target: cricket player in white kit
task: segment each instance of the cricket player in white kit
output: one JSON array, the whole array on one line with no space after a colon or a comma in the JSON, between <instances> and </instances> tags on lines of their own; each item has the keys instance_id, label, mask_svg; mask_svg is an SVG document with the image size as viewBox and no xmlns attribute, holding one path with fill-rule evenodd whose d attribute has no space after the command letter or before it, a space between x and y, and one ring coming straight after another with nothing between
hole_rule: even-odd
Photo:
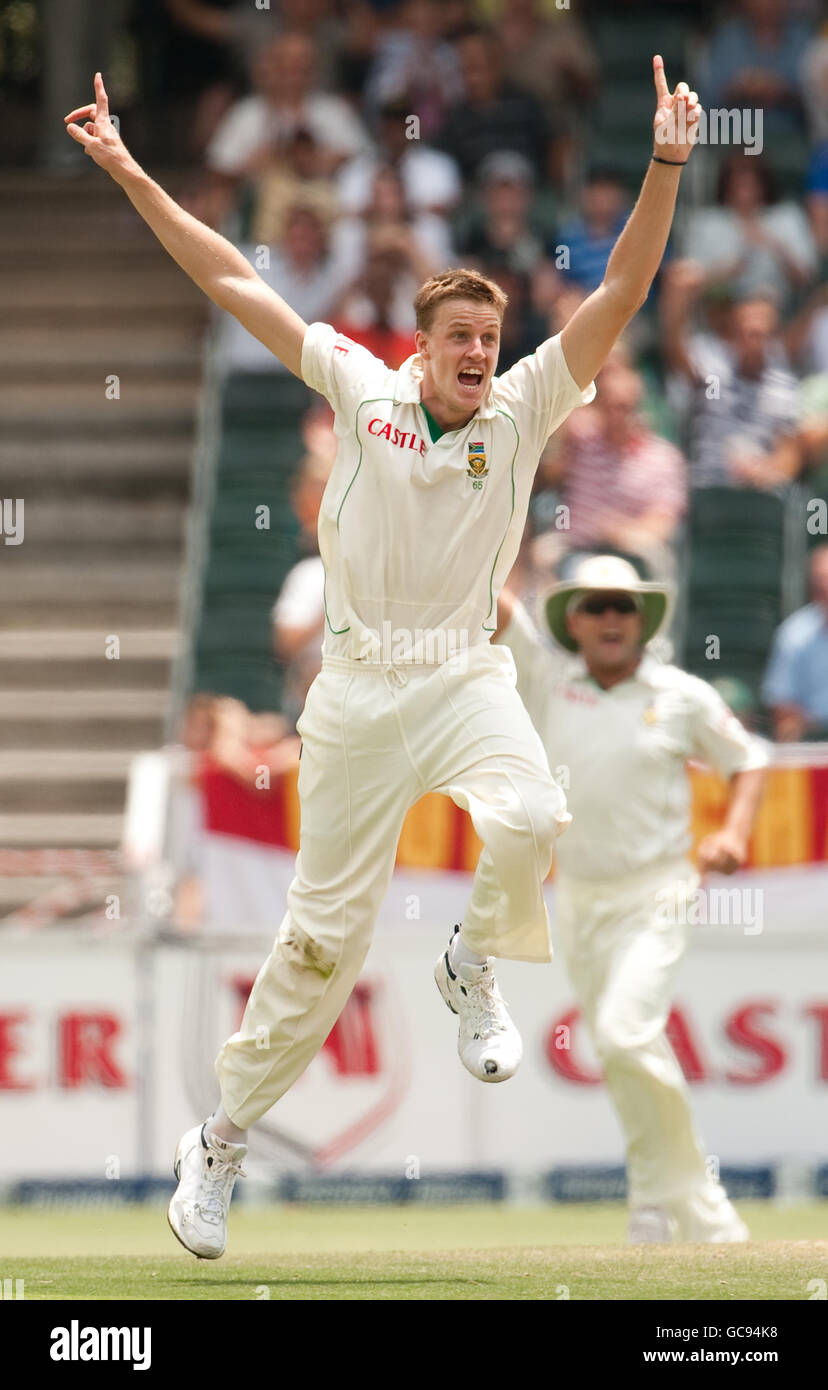
<instances>
[{"instance_id":1,"label":"cricket player in white kit","mask_svg":"<svg viewBox=\"0 0 828 1390\"><path fill-rule=\"evenodd\" d=\"M556 584L538 607L557 649L543 642L524 607L505 593L499 601L499 637L514 655L519 691L543 742L551 767L568 769L567 799L574 821L557 850L556 921L558 936L626 1138L631 1241L743 1241L748 1235L719 1182L707 1172L705 1155L695 1132L682 1071L665 1035L674 979L687 937L687 910L699 888L700 876L689 859L691 794L685 763L692 757L711 765L729 780L729 801L723 827L700 844L699 867L730 873L744 863L768 759L763 744L747 732L709 684L653 656L646 648L668 619L669 589L641 581L632 565L616 557L598 556L582 561L570 582Z\"/></svg>"},{"instance_id":2,"label":"cricket player in white kit","mask_svg":"<svg viewBox=\"0 0 828 1390\"><path fill-rule=\"evenodd\" d=\"M545 962L551 954L542 888L557 835L570 820L563 795L551 777L542 744L516 692L514 666L508 650L491 646L498 595L516 558L536 466L545 441L575 406L593 399L595 374L646 297L666 247L682 167L694 142L699 118L698 98L682 83L670 94L660 57L655 57L654 153L634 210L611 255L603 282L559 333L500 378L495 378L505 295L477 272L450 271L425 283L416 297L416 353L397 373L323 323L308 325L263 282L236 247L183 211L132 159L111 122L101 74L95 77L95 102L68 115L68 132L120 185L171 255L205 292L263 342L284 365L328 398L334 409L339 451L322 503L318 540L326 571L324 661L297 727L303 742L299 782L301 823L296 872L273 951L256 978L240 1029L222 1047L216 1064L222 1099L215 1115L182 1136L174 1162L179 1185L167 1215L178 1240L199 1257L216 1258L225 1248L227 1210L250 1127L286 1092L321 1047L357 980L391 874L405 812L427 791L440 791L468 810L484 845L467 910L435 972L440 993L459 1020L458 1050L465 1066L484 1082L508 1080L520 1062L521 1042L493 979L494 956Z\"/></svg>"}]
</instances>

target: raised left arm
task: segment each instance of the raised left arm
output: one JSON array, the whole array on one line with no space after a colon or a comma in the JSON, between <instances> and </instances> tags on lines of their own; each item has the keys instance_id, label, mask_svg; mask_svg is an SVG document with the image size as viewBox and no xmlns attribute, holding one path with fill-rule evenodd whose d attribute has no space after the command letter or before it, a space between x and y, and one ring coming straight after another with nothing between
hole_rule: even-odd
<instances>
[{"instance_id":1,"label":"raised left arm","mask_svg":"<svg viewBox=\"0 0 828 1390\"><path fill-rule=\"evenodd\" d=\"M645 301L664 254L672 222L680 175L697 135L700 109L697 94L681 81L671 96L665 77L662 57L656 55L652 60L658 107L654 119L654 154L634 208L612 252L602 283L578 308L562 331L561 342L569 371L578 387L585 388L603 365L617 338Z\"/></svg>"}]
</instances>

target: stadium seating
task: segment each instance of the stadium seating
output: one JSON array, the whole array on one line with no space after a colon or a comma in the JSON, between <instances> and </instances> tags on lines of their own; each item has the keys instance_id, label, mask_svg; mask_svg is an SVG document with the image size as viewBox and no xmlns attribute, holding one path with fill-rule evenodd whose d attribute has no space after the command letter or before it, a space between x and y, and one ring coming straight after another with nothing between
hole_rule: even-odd
<instances>
[{"instance_id":1,"label":"stadium seating","mask_svg":"<svg viewBox=\"0 0 828 1390\"><path fill-rule=\"evenodd\" d=\"M600 95L593 109L588 150L589 163L611 166L625 182L636 190L652 149L653 85L651 66L652 34L658 33L659 48L668 74L686 69L687 41L692 21L682 13L666 13L663 5L643 12L618 15L598 15L590 26L590 35L596 47L602 76Z\"/></svg>"},{"instance_id":2,"label":"stadium seating","mask_svg":"<svg viewBox=\"0 0 828 1390\"><path fill-rule=\"evenodd\" d=\"M687 611L684 638L684 661L688 669L709 679L715 676L733 676L745 681L756 697L774 632L784 613L783 588L786 524L786 503L775 495L728 488L705 488L692 492L687 530ZM718 638L718 648L711 647L710 637Z\"/></svg>"},{"instance_id":3,"label":"stadium seating","mask_svg":"<svg viewBox=\"0 0 828 1390\"><path fill-rule=\"evenodd\" d=\"M223 384L213 501L209 517L207 551L201 585L201 610L195 649L194 688L237 697L254 710L277 710L281 692L281 673L271 654L270 613L288 571L299 556L299 528L290 506L290 482L303 451L300 422L312 395L300 380L288 374L244 373L228 376Z\"/></svg>"}]
</instances>

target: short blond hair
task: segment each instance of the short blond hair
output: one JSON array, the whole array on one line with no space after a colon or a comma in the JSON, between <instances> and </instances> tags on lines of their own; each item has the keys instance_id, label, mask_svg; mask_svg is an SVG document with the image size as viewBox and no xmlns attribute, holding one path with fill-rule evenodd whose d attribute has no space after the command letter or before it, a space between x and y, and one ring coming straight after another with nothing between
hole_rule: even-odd
<instances>
[{"instance_id":1,"label":"short blond hair","mask_svg":"<svg viewBox=\"0 0 828 1390\"><path fill-rule=\"evenodd\" d=\"M450 299L466 299L475 300L492 305L502 322L508 299L506 294L499 285L476 270L468 268L457 268L445 271L428 279L421 287L414 300L417 328L425 333L431 330L436 312L440 305Z\"/></svg>"}]
</instances>

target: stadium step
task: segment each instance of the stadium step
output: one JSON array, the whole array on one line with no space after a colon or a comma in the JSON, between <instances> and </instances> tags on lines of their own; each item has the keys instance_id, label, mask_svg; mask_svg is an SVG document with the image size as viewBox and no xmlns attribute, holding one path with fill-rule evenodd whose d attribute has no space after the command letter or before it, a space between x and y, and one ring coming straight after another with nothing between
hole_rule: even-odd
<instances>
[{"instance_id":1,"label":"stadium step","mask_svg":"<svg viewBox=\"0 0 828 1390\"><path fill-rule=\"evenodd\" d=\"M29 429L28 438L5 442L3 448L3 477L7 492L29 496L35 491L58 493L68 490L75 496L81 488L92 487L97 492L116 493L128 496L137 490L143 500L151 487L153 496L185 493L189 483L192 449L189 429L172 435L167 430L155 435L144 430L140 438L124 437L121 429L111 436L45 439L33 437L35 430Z\"/></svg>"},{"instance_id":2,"label":"stadium step","mask_svg":"<svg viewBox=\"0 0 828 1390\"><path fill-rule=\"evenodd\" d=\"M137 710L120 703L126 691L151 701L154 692L167 689L171 661L176 651L177 634L166 627L144 630L120 622L116 631L102 623L95 627L56 631L45 625L0 629L0 685L6 699L15 700L26 690L39 700L52 700L53 711L62 709L63 701L89 699L94 693L102 705L110 702L110 709L135 717ZM6 624L17 615L14 609L2 615ZM156 708L148 705L148 711L155 718ZM117 649L111 641L114 635L119 639ZM47 618L54 620L53 611Z\"/></svg>"},{"instance_id":3,"label":"stadium step","mask_svg":"<svg viewBox=\"0 0 828 1390\"><path fill-rule=\"evenodd\" d=\"M59 697L50 689L22 687L18 689L0 689L0 750L33 747L43 750L56 748L97 749L108 747L138 751L158 746L162 739L168 697L166 689L61 689ZM54 718L59 707L59 719Z\"/></svg>"},{"instance_id":4,"label":"stadium step","mask_svg":"<svg viewBox=\"0 0 828 1390\"><path fill-rule=\"evenodd\" d=\"M130 501L128 505L121 499L102 499L94 495L57 498L47 495L37 496L37 505L32 504L33 491L27 487L25 502L25 545L28 554L37 545L49 545L52 558L59 558L60 547L70 545L75 548L87 542L95 543L98 556L102 546L132 544L140 549L151 543L155 547L179 548L182 541L185 516L182 504L167 498Z\"/></svg>"},{"instance_id":5,"label":"stadium step","mask_svg":"<svg viewBox=\"0 0 828 1390\"><path fill-rule=\"evenodd\" d=\"M3 420L0 496L25 499L24 544L0 549L7 600L0 618L0 844L37 850L53 847L106 848L119 844L128 768L133 751L157 747L163 740L171 666L177 647L179 591L208 302L160 246L118 188L94 169L66 180L16 169L0 172L0 416ZM0 899L0 915L50 885L35 870ZM107 399L107 376L119 376L120 398ZM174 195L181 178L165 170L163 181Z\"/></svg>"},{"instance_id":6,"label":"stadium step","mask_svg":"<svg viewBox=\"0 0 828 1390\"><path fill-rule=\"evenodd\" d=\"M15 606L23 607L28 602L56 602L56 597L67 593L75 601L110 601L115 600L157 602L173 599L177 592L179 573L177 564L159 564L154 561L119 563L115 560L101 560L86 555L61 563L10 563L9 558L24 551L25 546L8 549L4 557L6 582L14 587Z\"/></svg>"}]
</instances>

